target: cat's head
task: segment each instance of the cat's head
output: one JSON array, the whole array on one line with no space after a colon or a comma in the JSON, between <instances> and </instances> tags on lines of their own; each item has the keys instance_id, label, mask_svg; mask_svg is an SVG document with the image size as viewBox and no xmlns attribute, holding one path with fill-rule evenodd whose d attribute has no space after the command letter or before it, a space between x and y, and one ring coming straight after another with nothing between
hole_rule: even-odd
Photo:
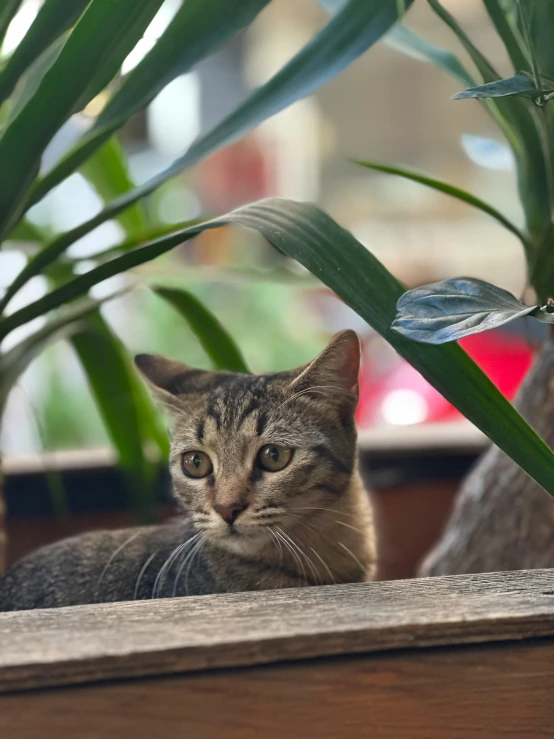
<instances>
[{"instance_id":1,"label":"cat's head","mask_svg":"<svg viewBox=\"0 0 554 739\"><path fill-rule=\"evenodd\" d=\"M267 375L248 375L198 370L161 356L138 355L134 361L156 395L169 411L173 429L170 468L177 497L190 514L197 528L211 541L235 551L255 553L271 540L274 527L301 531L320 510L332 507L348 488L355 467L356 441L354 414L357 402L360 347L358 338L353 331L344 331L336 336L322 353L309 364L294 370Z\"/></svg>"}]
</instances>

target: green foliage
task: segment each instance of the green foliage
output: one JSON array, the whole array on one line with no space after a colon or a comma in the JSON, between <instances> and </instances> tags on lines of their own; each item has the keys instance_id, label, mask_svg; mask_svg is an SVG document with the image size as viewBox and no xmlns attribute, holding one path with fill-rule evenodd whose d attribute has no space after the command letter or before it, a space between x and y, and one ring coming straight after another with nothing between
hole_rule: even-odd
<instances>
[{"instance_id":1,"label":"green foliage","mask_svg":"<svg viewBox=\"0 0 554 739\"><path fill-rule=\"evenodd\" d=\"M480 210L493 218L519 238L525 249L529 248L529 245L524 234L502 214L494 208L475 196L461 189L428 176L401 168L389 165L358 160L352 160L357 164L363 167L377 171L396 175L419 183L455 198L472 206Z\"/></svg>"},{"instance_id":2,"label":"green foliage","mask_svg":"<svg viewBox=\"0 0 554 739\"><path fill-rule=\"evenodd\" d=\"M393 329L404 336L423 343L434 344L443 344L504 325L518 318L526 316L547 323L554 323L554 316L549 306L526 305L509 292L482 280L467 278L453 278L407 291L397 302L397 315L392 325Z\"/></svg>"},{"instance_id":3,"label":"green foliage","mask_svg":"<svg viewBox=\"0 0 554 739\"><path fill-rule=\"evenodd\" d=\"M412 341L391 328L403 286L350 234L314 206L273 199L253 204L219 217L164 228L149 223L141 201L177 174L248 132L269 117L311 93L348 66L389 31L414 0L325 0L335 13L321 31L278 72L161 173L136 188L129 177L123 150L114 135L133 115L142 110L164 86L211 53L253 21L270 0L187 0L149 53L131 73L121 79L120 68L160 7L163 0L91 0L73 3L71 13L63 13L61 0L47 0L27 35L0 72L0 93L6 98L0 115L0 235L13 244L32 242L31 258L0 301L0 341L35 318L49 319L40 330L0 356L0 403L19 374L42 348L67 331L85 371L108 432L143 503L168 447L155 412L130 365L126 350L89 296L90 290L103 281L145 264L207 230L236 224L256 231L283 253L299 262L340 296L486 434L550 492L554 494L554 455L457 345L430 346ZM549 292L553 273L551 216L554 190L550 96L552 20L545 10L522 17L520 4L483 0L490 17L506 45L520 89L501 77L439 0L428 0L432 9L460 40L477 71L471 74L453 54L404 29L395 30L389 41L416 57L435 64L477 94L506 137L517 162L520 193L526 216L526 229L522 233L503 215L473 195L429 177L367 162L362 164L421 182L483 210L517 235L525 246L531 277L543 303ZM24 219L30 207L77 170L89 180L106 205L90 220L48 241ZM193 294L178 288L157 287L156 293L171 304L190 326L215 367L247 371L241 351L219 321ZM90 128L48 173L38 175L44 150L67 120L101 93L108 101ZM93 269L79 275L66 251L73 243L106 221L117 217L126 232L124 242L95 256ZM49 280L48 294L9 314L4 309L29 279L40 274ZM0 11L0 39L20 3L9 0ZM490 97L491 83L495 91L509 89L509 95Z\"/></svg>"},{"instance_id":4,"label":"green foliage","mask_svg":"<svg viewBox=\"0 0 554 739\"><path fill-rule=\"evenodd\" d=\"M31 360L58 338L68 338L77 352L109 434L142 501L159 462L167 452L167 441L160 436L158 417L131 369L123 345L97 310L99 303L88 296L90 289L103 280L148 261L184 240L180 235L191 222L164 227L150 223L141 200L190 165L241 136L272 115L309 94L354 61L385 33L414 0L348 0L334 19L267 83L252 93L241 105L160 175L137 188L130 178L124 153L114 134L177 76L184 73L250 24L270 0L186 0L151 50L131 72L121 79L120 67L162 5L162 0L120 0L74 0L69 11L65 2L46 0L23 40L0 69L0 161L0 240L25 249L27 264L0 298L0 341L34 318L48 318L44 327L8 351L0 352L0 402L3 406L11 388ZM106 205L95 218L50 240L24 217L29 208L77 170L86 177ZM160 287L157 292L186 319L216 368L248 371L239 348L214 315L187 291ZM91 127L49 172L38 174L44 150L68 119L101 93L107 101ZM69 246L102 223L116 217L125 231L124 242L93 257L96 266L84 275L73 271L74 262L65 255ZM45 276L49 284L49 294L10 314L6 311L11 301L33 276ZM21 3L10 0L0 10L0 40Z\"/></svg>"},{"instance_id":5,"label":"green foliage","mask_svg":"<svg viewBox=\"0 0 554 739\"><path fill-rule=\"evenodd\" d=\"M166 458L169 450L167 435L155 418L153 404L144 385L137 375L128 354L119 340L99 313L95 312L88 316L83 326L72 335L71 342L84 369L105 425L114 445L118 449L121 467L129 479L131 490L142 505L148 505L149 492L156 481L160 463Z\"/></svg>"},{"instance_id":6,"label":"green foliage","mask_svg":"<svg viewBox=\"0 0 554 739\"><path fill-rule=\"evenodd\" d=\"M74 0L69 4L64 0L47 0L39 10L36 21L32 27L10 57L0 78L0 102L4 101L13 91L20 77L42 53L47 49L68 29L74 24L90 0Z\"/></svg>"},{"instance_id":7,"label":"green foliage","mask_svg":"<svg viewBox=\"0 0 554 739\"><path fill-rule=\"evenodd\" d=\"M512 148L517 165L520 194L527 221L527 231L518 234L525 251L530 282L544 306L554 294L554 159L553 155L554 128L552 72L554 68L554 47L545 40L554 28L554 3L550 0L527 4L518 0L482 0L513 64L515 75L503 80L438 0L429 0L431 7L456 34L472 58L485 84L471 86L454 96L458 100L469 98L479 99L493 111ZM453 341L464 335L491 328L514 318L518 313L533 311L532 315L540 320L551 321L549 309L529 308L494 286L479 282L480 296L476 301L476 280L452 280L411 291L399 306L399 313L395 327L419 342ZM474 196L458 191L454 194L490 214L515 233L519 233L503 215L492 212L488 205L475 202ZM448 192L442 183L389 167L381 167L382 170L417 179L424 184ZM445 68L437 59L430 58L438 67ZM435 329L429 321L434 311Z\"/></svg>"},{"instance_id":8,"label":"green foliage","mask_svg":"<svg viewBox=\"0 0 554 739\"><path fill-rule=\"evenodd\" d=\"M472 77L453 52L439 47L420 36L407 27L397 24L385 38L384 40L390 47L398 50L420 61L427 61L448 74L453 76L464 84L470 86L475 83Z\"/></svg>"},{"instance_id":9,"label":"green foliage","mask_svg":"<svg viewBox=\"0 0 554 739\"><path fill-rule=\"evenodd\" d=\"M193 294L183 289L174 289L157 286L153 286L154 292L176 309L187 322L211 360L215 369L226 370L241 373L250 373L239 348L233 339L214 314L209 311Z\"/></svg>"}]
</instances>

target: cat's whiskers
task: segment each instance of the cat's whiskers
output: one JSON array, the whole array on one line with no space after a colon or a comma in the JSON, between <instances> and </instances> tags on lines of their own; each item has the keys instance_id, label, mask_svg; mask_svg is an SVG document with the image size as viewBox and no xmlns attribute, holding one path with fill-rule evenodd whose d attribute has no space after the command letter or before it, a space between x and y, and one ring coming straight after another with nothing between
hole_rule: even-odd
<instances>
[{"instance_id":1,"label":"cat's whiskers","mask_svg":"<svg viewBox=\"0 0 554 739\"><path fill-rule=\"evenodd\" d=\"M297 521L295 522L303 526L318 537L324 540L330 548L336 550L336 546L337 544L353 559L363 572L365 572L366 568L360 561L344 543L340 541L331 539L319 530L302 521ZM339 521L335 521L335 523L340 523Z\"/></svg>"},{"instance_id":2,"label":"cat's whiskers","mask_svg":"<svg viewBox=\"0 0 554 739\"><path fill-rule=\"evenodd\" d=\"M159 594L163 585L163 580L175 560L183 550L190 546L200 537L200 533L198 533L175 548L168 557L158 573L156 577L152 591L152 598L156 598Z\"/></svg>"},{"instance_id":3,"label":"cat's whiskers","mask_svg":"<svg viewBox=\"0 0 554 739\"><path fill-rule=\"evenodd\" d=\"M179 580L183 570L189 560L190 556L194 553L196 546L201 539L199 534L189 541L194 543L192 547L185 553L181 562L179 565L175 575L172 596L175 598Z\"/></svg>"},{"instance_id":4,"label":"cat's whiskers","mask_svg":"<svg viewBox=\"0 0 554 739\"><path fill-rule=\"evenodd\" d=\"M350 524L337 520L335 520L335 524L336 523L343 526L348 528L360 534L362 533L358 528Z\"/></svg>"},{"instance_id":5,"label":"cat's whiskers","mask_svg":"<svg viewBox=\"0 0 554 739\"><path fill-rule=\"evenodd\" d=\"M156 577L153 585L151 597L153 599L158 596L162 587L162 578L164 578L166 573L175 559L183 549L187 542L179 545L173 549L169 556L165 560Z\"/></svg>"},{"instance_id":6,"label":"cat's whiskers","mask_svg":"<svg viewBox=\"0 0 554 739\"><path fill-rule=\"evenodd\" d=\"M268 526L268 531L274 540L279 549L280 557L280 562L282 565L283 561L283 550L281 542L274 531L272 530L270 526Z\"/></svg>"},{"instance_id":7,"label":"cat's whiskers","mask_svg":"<svg viewBox=\"0 0 554 739\"><path fill-rule=\"evenodd\" d=\"M355 517L356 514L353 513L349 513L335 509L331 508L311 506L295 506L292 512L300 510L314 510L331 512L332 513L349 517Z\"/></svg>"},{"instance_id":8,"label":"cat's whiskers","mask_svg":"<svg viewBox=\"0 0 554 739\"><path fill-rule=\"evenodd\" d=\"M339 541L337 543L347 552L358 565L359 566L361 571L364 572L366 571L366 568L354 554L343 542Z\"/></svg>"},{"instance_id":9,"label":"cat's whiskers","mask_svg":"<svg viewBox=\"0 0 554 739\"><path fill-rule=\"evenodd\" d=\"M284 526L282 527L288 532L288 536L291 542L296 548L305 558L311 570L314 575L316 583L319 580L320 583L324 583L319 572L310 558L307 554L302 548L298 543L294 541L294 534L288 527Z\"/></svg>"},{"instance_id":10,"label":"cat's whiskers","mask_svg":"<svg viewBox=\"0 0 554 739\"><path fill-rule=\"evenodd\" d=\"M205 542L204 538L200 538L200 539L194 547L191 555L189 559L189 563L185 575L185 594L187 595L189 594L188 585L189 577L192 567L194 561L196 557L199 553L203 546Z\"/></svg>"},{"instance_id":11,"label":"cat's whiskers","mask_svg":"<svg viewBox=\"0 0 554 739\"><path fill-rule=\"evenodd\" d=\"M318 572L310 558L308 556L289 535L281 527L277 527L281 533L290 544L292 548L291 553L295 551L305 560L313 575L316 582L321 579ZM301 559L302 566L301 568L304 579L309 579L305 570Z\"/></svg>"},{"instance_id":12,"label":"cat's whiskers","mask_svg":"<svg viewBox=\"0 0 554 739\"><path fill-rule=\"evenodd\" d=\"M136 600L138 595L141 580L145 573L149 565L158 553L159 550L156 550L149 556L143 565L141 569L137 578L134 590L133 600Z\"/></svg>"},{"instance_id":13,"label":"cat's whiskers","mask_svg":"<svg viewBox=\"0 0 554 739\"><path fill-rule=\"evenodd\" d=\"M314 547L310 546L310 548L313 553L318 559L319 560L326 570L333 584L337 584L334 576L333 575L331 570L328 565L325 561L316 550Z\"/></svg>"},{"instance_id":14,"label":"cat's whiskers","mask_svg":"<svg viewBox=\"0 0 554 739\"><path fill-rule=\"evenodd\" d=\"M113 562L119 553L121 553L124 548L138 537L143 532L140 530L135 532L130 536L121 544L116 548L108 560L101 573L97 583L95 587L95 594L98 599L100 586L110 566Z\"/></svg>"},{"instance_id":15,"label":"cat's whiskers","mask_svg":"<svg viewBox=\"0 0 554 739\"><path fill-rule=\"evenodd\" d=\"M306 574L304 566L302 561L298 555L292 547L289 541L285 538L284 533L278 526L275 526L274 530L276 534L283 544L286 550L290 553L293 558L298 569L301 573L303 578L306 579Z\"/></svg>"}]
</instances>

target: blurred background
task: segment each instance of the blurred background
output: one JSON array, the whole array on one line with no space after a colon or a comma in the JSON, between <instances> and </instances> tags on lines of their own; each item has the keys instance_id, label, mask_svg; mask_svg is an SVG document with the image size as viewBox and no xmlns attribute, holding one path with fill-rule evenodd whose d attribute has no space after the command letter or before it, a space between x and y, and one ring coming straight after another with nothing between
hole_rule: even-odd
<instances>
[{"instance_id":1,"label":"blurred background","mask_svg":"<svg viewBox=\"0 0 554 739\"><path fill-rule=\"evenodd\" d=\"M474 101L451 101L460 86L432 66L403 55L381 42L319 92L264 123L255 132L168 183L152 196L147 204L150 218L161 225L224 212L254 199L273 195L316 202L363 243L408 287L460 275L485 278L521 296L526 285L523 255L516 238L484 215L458 201L414 183L352 165L350 158L398 164L421 170L479 196L518 223L522 223L511 156L483 109ZM305 271L250 232L219 228L118 280L138 287L102 309L131 352L162 353L197 367L209 367L209 360L182 320L155 295L139 288L154 278L158 284L184 286L206 302L236 339L254 372L279 371L312 359L336 330L352 326L363 339L364 357L358 415L362 449L373 450L373 481L376 489L419 479L413 467L402 473L381 460L410 451L415 460L422 450L443 449L443 461L427 460L425 478L453 464L448 455L457 443L458 477L484 443L479 434L458 423L462 418L366 324ZM119 136L128 156L131 177L138 185L165 167L238 104L252 88L269 79L329 18L315 0L277 0L261 13L249 29L187 75L177 78ZM110 445L80 367L69 346L60 343L44 353L26 372L10 399L0 443L8 461L39 453L57 454L64 450L104 450ZM531 360L535 338L524 321L505 330L472 337L463 344L505 394L512 398ZM102 201L81 175L74 175L29 212L30 220L53 235L73 227L100 211ZM501 73L509 67L480 0L443 0ZM466 56L453 36L424 3L416 3L406 17L406 24L440 46L454 49L463 60ZM106 101L95 98L82 115L72 118L47 150L43 164L45 170L75 141ZM120 225L110 221L70 248L86 272L91 256L121 239ZM145 35L127 60L123 73L131 70L159 37L180 5L180 0L167 0ZM26 0L9 28L2 51L4 56L17 46L41 5L41 0ZM22 268L20 252L0 253L0 289ZM47 290L41 278L34 278L9 306L14 310ZM435 500L443 518L451 503L451 495ZM95 290L98 297L115 286L104 283ZM437 434L436 423L447 424Z\"/></svg>"}]
</instances>

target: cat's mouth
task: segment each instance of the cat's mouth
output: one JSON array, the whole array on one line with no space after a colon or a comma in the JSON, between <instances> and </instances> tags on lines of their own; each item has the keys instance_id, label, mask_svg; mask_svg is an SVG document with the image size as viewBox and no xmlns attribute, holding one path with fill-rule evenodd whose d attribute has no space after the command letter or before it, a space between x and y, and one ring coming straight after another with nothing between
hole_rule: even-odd
<instances>
[{"instance_id":1,"label":"cat's mouth","mask_svg":"<svg viewBox=\"0 0 554 739\"><path fill-rule=\"evenodd\" d=\"M249 539L258 538L261 534L261 527L244 525L237 526L236 524L226 525L226 528L217 533L224 538L229 538L238 539L236 538Z\"/></svg>"},{"instance_id":2,"label":"cat's mouth","mask_svg":"<svg viewBox=\"0 0 554 739\"><path fill-rule=\"evenodd\" d=\"M212 530L208 533L208 537L214 544L222 546L231 550L237 553L252 553L257 551L262 548L267 542L268 535L265 527L261 526L250 526L243 524L239 525L233 524L216 530Z\"/></svg>"}]
</instances>

